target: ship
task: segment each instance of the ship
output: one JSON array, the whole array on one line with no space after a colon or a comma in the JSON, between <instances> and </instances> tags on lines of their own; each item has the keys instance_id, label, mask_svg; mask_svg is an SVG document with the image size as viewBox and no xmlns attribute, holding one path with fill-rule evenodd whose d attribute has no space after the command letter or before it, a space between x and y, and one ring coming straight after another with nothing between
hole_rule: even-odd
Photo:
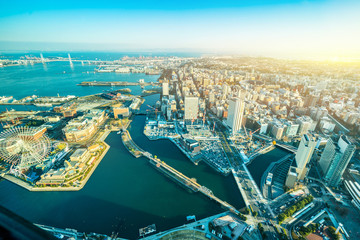
<instances>
[{"instance_id":1,"label":"ship","mask_svg":"<svg viewBox=\"0 0 360 240\"><path fill-rule=\"evenodd\" d=\"M41 107L52 107L52 104L50 103L37 103L33 105L36 105L34 106Z\"/></svg>"},{"instance_id":2,"label":"ship","mask_svg":"<svg viewBox=\"0 0 360 240\"><path fill-rule=\"evenodd\" d=\"M157 225L153 224L146 227L142 228L139 229L139 233L140 237L144 237L146 235L156 232L156 226Z\"/></svg>"}]
</instances>

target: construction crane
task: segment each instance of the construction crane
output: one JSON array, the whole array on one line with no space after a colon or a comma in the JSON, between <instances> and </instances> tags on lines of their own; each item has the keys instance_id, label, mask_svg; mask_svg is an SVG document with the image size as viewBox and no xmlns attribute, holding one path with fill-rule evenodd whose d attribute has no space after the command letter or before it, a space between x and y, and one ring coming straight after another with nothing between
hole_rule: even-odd
<instances>
[{"instance_id":1,"label":"construction crane","mask_svg":"<svg viewBox=\"0 0 360 240\"><path fill-rule=\"evenodd\" d=\"M245 125L243 125L245 132L245 133L247 137L248 139L249 137L249 136L246 129Z\"/></svg>"},{"instance_id":2,"label":"construction crane","mask_svg":"<svg viewBox=\"0 0 360 240\"><path fill-rule=\"evenodd\" d=\"M261 128L258 128L258 129L252 132L251 130L249 134L250 135L249 139L251 143L253 135L253 134L259 131Z\"/></svg>"},{"instance_id":3,"label":"construction crane","mask_svg":"<svg viewBox=\"0 0 360 240\"><path fill-rule=\"evenodd\" d=\"M155 111L155 116L156 114L155 119L157 119L157 113L158 109L153 107L154 106L147 105L147 106ZM145 111L150 111L148 110L147 110Z\"/></svg>"}]
</instances>

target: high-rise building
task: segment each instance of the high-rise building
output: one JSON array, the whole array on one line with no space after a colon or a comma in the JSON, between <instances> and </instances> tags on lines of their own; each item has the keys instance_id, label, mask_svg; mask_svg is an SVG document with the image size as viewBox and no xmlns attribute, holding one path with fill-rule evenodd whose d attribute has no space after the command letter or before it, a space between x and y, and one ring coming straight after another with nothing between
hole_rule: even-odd
<instances>
[{"instance_id":1,"label":"high-rise building","mask_svg":"<svg viewBox=\"0 0 360 240\"><path fill-rule=\"evenodd\" d=\"M244 111L245 107L244 96L243 94L240 98L233 98L229 100L228 115L226 124L232 129L232 133L234 133L238 132L241 128L242 123L243 119Z\"/></svg>"},{"instance_id":2,"label":"high-rise building","mask_svg":"<svg viewBox=\"0 0 360 240\"><path fill-rule=\"evenodd\" d=\"M198 97L188 96L185 97L185 102L184 119L187 120L197 119L198 115L198 109L199 101Z\"/></svg>"},{"instance_id":3,"label":"high-rise building","mask_svg":"<svg viewBox=\"0 0 360 240\"><path fill-rule=\"evenodd\" d=\"M169 83L167 82L163 82L162 85L162 95L164 96L168 96L169 94Z\"/></svg>"},{"instance_id":4,"label":"high-rise building","mask_svg":"<svg viewBox=\"0 0 360 240\"><path fill-rule=\"evenodd\" d=\"M212 92L209 93L209 98L208 98L210 103L214 103L215 101L215 94Z\"/></svg>"},{"instance_id":5,"label":"high-rise building","mask_svg":"<svg viewBox=\"0 0 360 240\"><path fill-rule=\"evenodd\" d=\"M324 180L328 183L329 186L334 187L338 186L340 182L342 175L351 159L355 151L355 145L351 143L347 137L343 135L339 139L337 143L334 143L330 138L328 141L323 152L319 162L320 167L323 173Z\"/></svg>"},{"instance_id":6,"label":"high-rise building","mask_svg":"<svg viewBox=\"0 0 360 240\"><path fill-rule=\"evenodd\" d=\"M284 135L288 137L293 137L297 134L299 126L299 124L297 124L291 121L287 121L286 123L285 121L285 128L286 126L285 133Z\"/></svg>"},{"instance_id":7,"label":"high-rise building","mask_svg":"<svg viewBox=\"0 0 360 240\"><path fill-rule=\"evenodd\" d=\"M298 180L302 180L304 179L306 175L308 170L307 165L311 159L312 156L315 148L317 144L317 140L316 137L310 134L304 134L301 139L298 149L295 156L295 160L297 165L298 179Z\"/></svg>"},{"instance_id":8,"label":"high-rise building","mask_svg":"<svg viewBox=\"0 0 360 240\"><path fill-rule=\"evenodd\" d=\"M272 124L272 128L271 130L272 136L279 140L280 139L283 137L284 129L284 125L279 122L276 122Z\"/></svg>"},{"instance_id":9,"label":"high-rise building","mask_svg":"<svg viewBox=\"0 0 360 240\"><path fill-rule=\"evenodd\" d=\"M293 188L294 187L296 182L298 178L298 175L296 167L293 167L291 166L288 172L287 177L285 183L286 186L290 188Z\"/></svg>"},{"instance_id":10,"label":"high-rise building","mask_svg":"<svg viewBox=\"0 0 360 240\"><path fill-rule=\"evenodd\" d=\"M311 94L309 95L305 98L304 107L312 107L316 106L316 105L318 102L320 98L320 96L315 94Z\"/></svg>"},{"instance_id":11,"label":"high-rise building","mask_svg":"<svg viewBox=\"0 0 360 240\"><path fill-rule=\"evenodd\" d=\"M259 126L260 130L259 129L259 134L266 134L268 127L268 123L263 119L259 119L261 120L257 121L257 125Z\"/></svg>"},{"instance_id":12,"label":"high-rise building","mask_svg":"<svg viewBox=\"0 0 360 240\"><path fill-rule=\"evenodd\" d=\"M308 133L312 126L312 119L308 116L302 116L296 120L296 123L299 124L298 135L302 135Z\"/></svg>"},{"instance_id":13,"label":"high-rise building","mask_svg":"<svg viewBox=\"0 0 360 240\"><path fill-rule=\"evenodd\" d=\"M229 85L225 84L224 85L223 83L222 88L223 99L226 99L231 89Z\"/></svg>"}]
</instances>

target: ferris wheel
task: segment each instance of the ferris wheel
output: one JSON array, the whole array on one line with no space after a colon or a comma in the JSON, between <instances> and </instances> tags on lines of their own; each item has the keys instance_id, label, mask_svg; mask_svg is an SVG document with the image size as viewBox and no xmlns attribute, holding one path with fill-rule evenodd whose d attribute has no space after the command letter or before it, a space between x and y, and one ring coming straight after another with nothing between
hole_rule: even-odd
<instances>
[{"instance_id":1,"label":"ferris wheel","mask_svg":"<svg viewBox=\"0 0 360 240\"><path fill-rule=\"evenodd\" d=\"M6 130L0 133L0 158L5 161L11 164L20 170L29 168L30 167L43 162L43 161L51 150L51 144L49 138L46 136L44 128L40 128L24 127L14 127Z\"/></svg>"}]
</instances>

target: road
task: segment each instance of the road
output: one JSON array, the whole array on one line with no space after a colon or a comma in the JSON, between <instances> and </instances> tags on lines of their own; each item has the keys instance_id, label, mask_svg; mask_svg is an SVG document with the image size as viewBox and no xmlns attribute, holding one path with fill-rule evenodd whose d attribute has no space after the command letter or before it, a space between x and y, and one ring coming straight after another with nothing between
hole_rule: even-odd
<instances>
[{"instance_id":1,"label":"road","mask_svg":"<svg viewBox=\"0 0 360 240\"><path fill-rule=\"evenodd\" d=\"M244 163L236 148L232 146L228 139L230 137L227 129L220 120L214 117L210 117L215 123L216 121L216 126L215 130L221 142L230 164L232 168L233 175L245 202L248 207L258 214L256 217L251 215L248 218L249 222L256 226L259 222L263 223L265 232L269 239L277 239L277 233L272 225L267 225L266 221L269 219L276 219L276 217L269 205L266 199L264 199L258 187Z\"/></svg>"},{"instance_id":2,"label":"road","mask_svg":"<svg viewBox=\"0 0 360 240\"><path fill-rule=\"evenodd\" d=\"M318 213L324 206L322 202L318 202L314 201L315 206L312 208L298 219L289 224L285 224L287 225L285 227L290 234L289 234L291 239L292 239L291 235L291 231L295 229L297 228L295 227L300 227L304 225L310 218Z\"/></svg>"}]
</instances>

